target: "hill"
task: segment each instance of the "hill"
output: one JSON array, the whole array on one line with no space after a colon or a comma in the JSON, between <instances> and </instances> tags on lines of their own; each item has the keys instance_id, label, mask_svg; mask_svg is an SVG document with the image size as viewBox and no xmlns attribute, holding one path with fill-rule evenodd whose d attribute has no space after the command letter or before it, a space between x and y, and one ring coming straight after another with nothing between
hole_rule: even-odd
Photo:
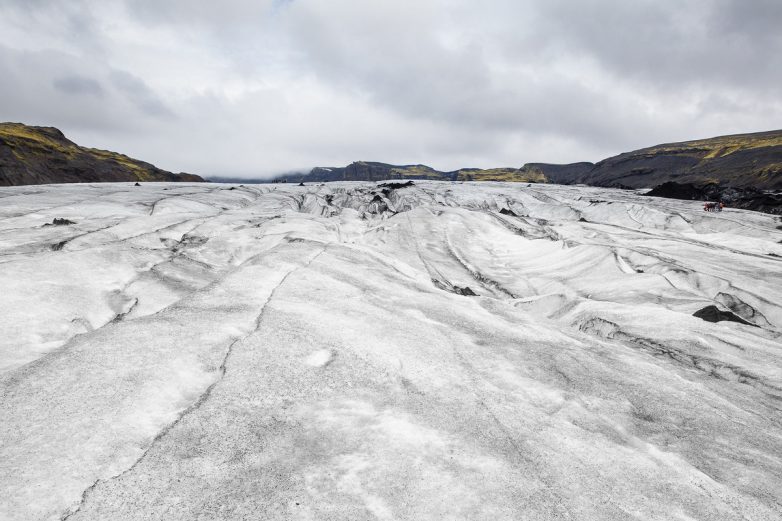
<instances>
[{"instance_id":1,"label":"hill","mask_svg":"<svg viewBox=\"0 0 782 521\"><path fill-rule=\"evenodd\" d=\"M67 139L61 131L53 127L30 126L19 123L0 123L0 186L89 182L112 182L129 181L133 182L168 181L204 182L200 176L185 173L175 174L158 168L151 164L114 152L83 147Z\"/></svg>"},{"instance_id":2,"label":"hill","mask_svg":"<svg viewBox=\"0 0 782 521\"><path fill-rule=\"evenodd\" d=\"M782 130L732 135L684 142L663 144L621 154L600 161L585 174L577 176L571 181L595 186L640 188L653 187L667 182L686 183L697 185L715 184L736 188L753 188L761 190L782 190Z\"/></svg>"}]
</instances>

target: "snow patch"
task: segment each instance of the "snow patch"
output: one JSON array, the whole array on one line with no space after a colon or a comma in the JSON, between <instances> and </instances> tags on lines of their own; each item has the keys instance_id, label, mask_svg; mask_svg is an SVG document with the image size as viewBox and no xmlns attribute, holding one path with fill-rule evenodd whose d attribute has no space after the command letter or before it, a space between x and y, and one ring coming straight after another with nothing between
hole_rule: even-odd
<instances>
[{"instance_id":1,"label":"snow patch","mask_svg":"<svg viewBox=\"0 0 782 521\"><path fill-rule=\"evenodd\" d=\"M324 367L333 361L335 356L334 352L329 349L321 349L312 353L306 358L305 363L310 366L315 367Z\"/></svg>"}]
</instances>

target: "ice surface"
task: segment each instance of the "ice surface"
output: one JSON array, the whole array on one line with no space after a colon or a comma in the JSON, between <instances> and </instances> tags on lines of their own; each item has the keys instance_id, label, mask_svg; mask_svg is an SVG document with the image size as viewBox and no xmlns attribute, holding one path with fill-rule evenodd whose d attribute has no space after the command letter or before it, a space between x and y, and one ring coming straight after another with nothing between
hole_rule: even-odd
<instances>
[{"instance_id":1,"label":"ice surface","mask_svg":"<svg viewBox=\"0 0 782 521\"><path fill-rule=\"evenodd\" d=\"M644 197L631 191L545 185L417 182L415 187L384 191L373 183L331 183L319 186L266 185L108 184L0 188L0 520L249 519L578 520L645 519L782 520L782 224L773 216L737 210L706 214L698 203ZM692 314L711 304L751 323L701 321ZM76 224L48 226L57 217Z\"/></svg>"}]
</instances>

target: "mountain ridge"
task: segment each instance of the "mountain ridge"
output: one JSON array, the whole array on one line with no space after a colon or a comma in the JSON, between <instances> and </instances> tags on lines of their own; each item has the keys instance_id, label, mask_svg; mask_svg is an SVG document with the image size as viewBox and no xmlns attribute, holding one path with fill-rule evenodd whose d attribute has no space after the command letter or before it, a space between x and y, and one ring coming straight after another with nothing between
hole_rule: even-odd
<instances>
[{"instance_id":1,"label":"mountain ridge","mask_svg":"<svg viewBox=\"0 0 782 521\"><path fill-rule=\"evenodd\" d=\"M565 164L527 163L519 168L475 169L467 168L446 172L438 171L426 165L393 165L385 163L358 161L344 167L315 167L307 174L289 174L275 178L275 182L374 181L389 179L419 179L453 181L496 181L580 184L601 187L632 189L651 188L649 195L669 198L723 201L735 207L771 213L782 214L782 192L782 179L782 129L762 132L726 135L710 138L660 144L612 156L596 163L582 162Z\"/></svg>"},{"instance_id":2,"label":"mountain ridge","mask_svg":"<svg viewBox=\"0 0 782 521\"><path fill-rule=\"evenodd\" d=\"M52 127L29 126L21 123L6 122L0 124L0 186L90 182L151 182L155 181L184 182L205 182L202 177L192 174L182 173L176 174L159 168L149 163L115 152L81 146L70 140L59 129Z\"/></svg>"},{"instance_id":3,"label":"mountain ridge","mask_svg":"<svg viewBox=\"0 0 782 521\"><path fill-rule=\"evenodd\" d=\"M782 190L782 129L762 132L725 135L710 138L660 144L619 154L600 161L586 174L576 177L575 182L597 186L619 186L633 188L643 188L656 186L666 182L705 184L721 184L736 188L752 187L763 190Z\"/></svg>"},{"instance_id":4,"label":"mountain ridge","mask_svg":"<svg viewBox=\"0 0 782 521\"><path fill-rule=\"evenodd\" d=\"M288 173L263 182L299 182L410 180L479 181L573 184L630 189L653 188L650 194L683 199L725 200L739 207L782 214L782 194L773 192L782 192L782 129L659 144L615 155L595 163L585 162L562 164L531 162L518 167L483 168L465 168L449 171L441 171L420 163L400 165L370 161L356 161L344 167L315 167L307 173ZM21 123L0 123L0 186L84 182L205 181L200 176L183 173L175 174L120 153L79 146L54 127L29 126ZM215 177L209 180L219 182L255 182L260 180Z\"/></svg>"},{"instance_id":5,"label":"mountain ridge","mask_svg":"<svg viewBox=\"0 0 782 521\"><path fill-rule=\"evenodd\" d=\"M726 135L709 138L659 144L611 156L595 163L583 162L560 164L537 162L526 163L519 168L510 167L486 169L466 168L450 171L440 171L423 164L396 165L370 161L356 161L344 167L315 167L307 173L291 173L275 177L272 181L306 182L349 181L374 181L388 179L418 179L464 181L551 182L561 184L586 184L592 186L627 188L652 188L667 182L686 183L701 185L715 184L733 188L753 188L761 190L782 190L782 129L762 132Z\"/></svg>"},{"instance_id":6,"label":"mountain ridge","mask_svg":"<svg viewBox=\"0 0 782 521\"><path fill-rule=\"evenodd\" d=\"M370 161L356 161L344 167L315 167L308 173L295 173L278 176L272 181L303 182L359 181L376 181L392 179L457 181L495 181L518 182L546 182L545 177L540 172L526 171L522 168L505 167L488 169L472 168L464 168L452 171L439 171L427 165L420 164L395 165L386 163Z\"/></svg>"}]
</instances>

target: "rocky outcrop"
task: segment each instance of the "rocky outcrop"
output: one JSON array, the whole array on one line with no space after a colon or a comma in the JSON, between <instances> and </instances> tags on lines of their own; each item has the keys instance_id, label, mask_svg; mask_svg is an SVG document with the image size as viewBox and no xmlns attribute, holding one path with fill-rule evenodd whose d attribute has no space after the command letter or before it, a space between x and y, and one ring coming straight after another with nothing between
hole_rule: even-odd
<instances>
[{"instance_id":1,"label":"rocky outcrop","mask_svg":"<svg viewBox=\"0 0 782 521\"><path fill-rule=\"evenodd\" d=\"M709 305L697 311L692 315L695 317L700 318L705 321L714 323L722 321L730 321L752 326L755 326L733 313L729 311L720 310L720 309L713 305Z\"/></svg>"},{"instance_id":2,"label":"rocky outcrop","mask_svg":"<svg viewBox=\"0 0 782 521\"><path fill-rule=\"evenodd\" d=\"M561 164L537 163L528 163L522 166L520 170L526 173L542 176L549 182L559 184L570 184L579 182L579 179L591 170L595 165L590 162L577 162L579 163Z\"/></svg>"},{"instance_id":3,"label":"rocky outcrop","mask_svg":"<svg viewBox=\"0 0 782 521\"><path fill-rule=\"evenodd\" d=\"M151 164L114 152L82 147L67 139L61 131L52 127L41 127L29 126L19 123L0 123L0 186L65 183L94 182L182 181L193 182L200 182L204 181L200 176L185 173L175 174L158 168Z\"/></svg>"},{"instance_id":4,"label":"rocky outcrop","mask_svg":"<svg viewBox=\"0 0 782 521\"><path fill-rule=\"evenodd\" d=\"M701 185L686 183L666 182L649 191L644 195L677 199L722 202L730 208L748 209L768 213L782 215L782 192L765 191L752 187L733 187L712 183Z\"/></svg>"}]
</instances>

